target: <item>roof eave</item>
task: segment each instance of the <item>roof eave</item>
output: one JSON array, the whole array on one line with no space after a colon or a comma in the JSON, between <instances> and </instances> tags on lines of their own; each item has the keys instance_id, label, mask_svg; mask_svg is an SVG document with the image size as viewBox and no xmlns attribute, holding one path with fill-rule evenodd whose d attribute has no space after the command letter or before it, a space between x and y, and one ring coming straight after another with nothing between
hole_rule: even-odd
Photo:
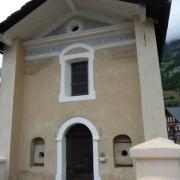
<instances>
[{"instance_id":1,"label":"roof eave","mask_svg":"<svg viewBox=\"0 0 180 180\"><path fill-rule=\"evenodd\" d=\"M32 0L30 1L23 6L22 7L22 8L11 15L5 20L4 21L0 23L0 34L3 34L17 23L23 19L33 11L39 7L40 6L48 0ZM4 47L5 44L2 42L0 42L0 52L2 55Z\"/></svg>"},{"instance_id":2,"label":"roof eave","mask_svg":"<svg viewBox=\"0 0 180 180\"><path fill-rule=\"evenodd\" d=\"M155 28L157 41L157 45L160 62L161 62L162 55L165 43L167 31L169 19L171 7L171 1L169 0L159 0L159 2L156 1L158 0L121 0L123 1L138 4L142 4L146 5L146 8L147 12L146 12L148 17L152 17L155 21Z\"/></svg>"}]
</instances>

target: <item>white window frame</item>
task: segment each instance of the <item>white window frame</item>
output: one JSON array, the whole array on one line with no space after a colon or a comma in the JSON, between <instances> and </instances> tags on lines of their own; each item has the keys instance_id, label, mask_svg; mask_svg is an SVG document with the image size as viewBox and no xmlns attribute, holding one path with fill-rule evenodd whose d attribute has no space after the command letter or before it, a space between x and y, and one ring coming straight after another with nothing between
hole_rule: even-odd
<instances>
[{"instance_id":1,"label":"white window frame","mask_svg":"<svg viewBox=\"0 0 180 180\"><path fill-rule=\"evenodd\" d=\"M94 88L93 68L94 54L94 49L88 45L86 44L80 43L76 43L65 48L61 53L59 57L60 58L61 72L60 93L59 98L59 102L69 102L74 101L91 100L96 99L96 94ZM80 62L85 60L83 59L87 59L88 65L88 95L72 96L71 95L71 88L70 84L71 80L71 63L74 62ZM80 48L85 50L85 52L76 53L72 54L66 54L73 49L77 49L75 48Z\"/></svg>"}]
</instances>

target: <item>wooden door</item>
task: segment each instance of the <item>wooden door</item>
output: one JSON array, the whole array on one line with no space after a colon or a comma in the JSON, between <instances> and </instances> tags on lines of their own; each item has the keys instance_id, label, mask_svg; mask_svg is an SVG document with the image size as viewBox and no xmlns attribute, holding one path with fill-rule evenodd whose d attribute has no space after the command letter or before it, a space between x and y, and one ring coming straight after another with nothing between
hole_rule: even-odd
<instances>
[{"instance_id":1,"label":"wooden door","mask_svg":"<svg viewBox=\"0 0 180 180\"><path fill-rule=\"evenodd\" d=\"M92 140L92 136L88 128L87 128L83 125L74 125L68 132L66 136L66 179L69 180L93 180L93 153Z\"/></svg>"}]
</instances>

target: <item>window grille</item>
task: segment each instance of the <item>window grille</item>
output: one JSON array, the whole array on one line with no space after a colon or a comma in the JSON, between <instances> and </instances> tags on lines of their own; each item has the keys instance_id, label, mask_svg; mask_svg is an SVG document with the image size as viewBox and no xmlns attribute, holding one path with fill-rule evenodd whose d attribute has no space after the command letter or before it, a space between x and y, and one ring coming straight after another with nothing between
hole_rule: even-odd
<instances>
[{"instance_id":1,"label":"window grille","mask_svg":"<svg viewBox=\"0 0 180 180\"><path fill-rule=\"evenodd\" d=\"M87 95L88 93L88 62L86 61L82 62L78 62L74 63L71 64L71 90L72 96Z\"/></svg>"}]
</instances>

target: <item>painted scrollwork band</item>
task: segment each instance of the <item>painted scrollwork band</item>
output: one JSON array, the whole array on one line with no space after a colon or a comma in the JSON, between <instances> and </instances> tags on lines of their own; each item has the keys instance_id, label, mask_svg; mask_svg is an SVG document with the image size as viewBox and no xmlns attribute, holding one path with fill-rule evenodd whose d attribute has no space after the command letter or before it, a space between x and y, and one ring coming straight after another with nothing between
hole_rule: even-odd
<instances>
[{"instance_id":1,"label":"painted scrollwork band","mask_svg":"<svg viewBox=\"0 0 180 180\"><path fill-rule=\"evenodd\" d=\"M124 35L116 34L114 35L110 35L103 37L99 37L88 39L78 41L79 44L80 43L84 43L89 45L93 47L101 46L114 43L120 43L125 41L134 40L135 38L133 34ZM43 47L29 48L26 49L26 57L27 59L33 57L41 56L51 54L60 54L60 52L66 47L73 43L71 42L65 43L63 43L59 42L58 44L54 44ZM72 42L74 43L78 43L76 42Z\"/></svg>"}]
</instances>

